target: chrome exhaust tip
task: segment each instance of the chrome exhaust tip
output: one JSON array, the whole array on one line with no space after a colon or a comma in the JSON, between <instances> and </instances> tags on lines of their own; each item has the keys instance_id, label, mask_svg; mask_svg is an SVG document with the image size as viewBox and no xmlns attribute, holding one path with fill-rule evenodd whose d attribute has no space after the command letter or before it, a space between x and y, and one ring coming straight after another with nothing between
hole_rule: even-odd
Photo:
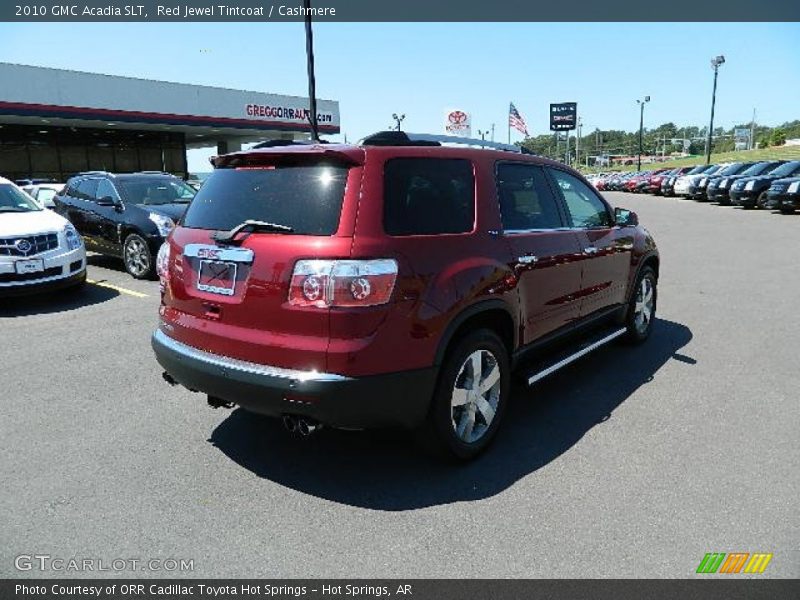
<instances>
[{"instance_id":1,"label":"chrome exhaust tip","mask_svg":"<svg viewBox=\"0 0 800 600\"><path fill-rule=\"evenodd\" d=\"M283 415L282 420L284 426L287 431L291 433L295 433L298 428L298 423L296 419L291 415Z\"/></svg>"}]
</instances>

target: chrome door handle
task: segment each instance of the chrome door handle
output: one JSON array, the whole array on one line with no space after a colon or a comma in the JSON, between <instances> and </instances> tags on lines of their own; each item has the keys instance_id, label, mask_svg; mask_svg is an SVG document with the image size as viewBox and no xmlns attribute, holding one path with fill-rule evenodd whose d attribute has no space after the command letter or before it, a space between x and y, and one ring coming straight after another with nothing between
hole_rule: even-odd
<instances>
[{"instance_id":1,"label":"chrome door handle","mask_svg":"<svg viewBox=\"0 0 800 600\"><path fill-rule=\"evenodd\" d=\"M538 261L538 257L534 255L525 255L518 257L517 261L521 264L534 264Z\"/></svg>"},{"instance_id":2,"label":"chrome door handle","mask_svg":"<svg viewBox=\"0 0 800 600\"><path fill-rule=\"evenodd\" d=\"M590 246L585 248L584 252L587 254L592 255L597 253L598 249L594 246Z\"/></svg>"}]
</instances>

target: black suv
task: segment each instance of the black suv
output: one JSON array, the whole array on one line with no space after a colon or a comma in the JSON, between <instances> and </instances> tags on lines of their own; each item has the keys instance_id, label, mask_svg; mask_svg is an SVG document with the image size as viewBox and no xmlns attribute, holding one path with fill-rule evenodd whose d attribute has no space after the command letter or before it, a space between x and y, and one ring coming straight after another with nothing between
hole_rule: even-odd
<instances>
[{"instance_id":1,"label":"black suv","mask_svg":"<svg viewBox=\"0 0 800 600\"><path fill-rule=\"evenodd\" d=\"M87 249L108 255L122 258L127 272L137 279L153 278L155 271L155 257L159 248L196 193L195 189L174 175L158 172L146 172L127 174L114 174L106 172L85 172L70 178L63 191L54 197L54 210L69 220L84 238Z\"/></svg>"}]
</instances>

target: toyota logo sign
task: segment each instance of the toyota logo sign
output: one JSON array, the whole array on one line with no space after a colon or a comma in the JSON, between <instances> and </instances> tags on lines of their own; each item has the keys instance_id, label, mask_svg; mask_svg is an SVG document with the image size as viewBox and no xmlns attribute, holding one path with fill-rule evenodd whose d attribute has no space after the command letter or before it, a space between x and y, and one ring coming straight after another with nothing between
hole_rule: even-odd
<instances>
[{"instance_id":1,"label":"toyota logo sign","mask_svg":"<svg viewBox=\"0 0 800 600\"><path fill-rule=\"evenodd\" d=\"M446 134L464 136L470 137L471 133L471 119L470 114L465 111L458 109L453 109L445 111L444 128Z\"/></svg>"},{"instance_id":2,"label":"toyota logo sign","mask_svg":"<svg viewBox=\"0 0 800 600\"><path fill-rule=\"evenodd\" d=\"M452 111L448 116L449 122L455 125L460 125L467 121L467 114L461 111Z\"/></svg>"}]
</instances>

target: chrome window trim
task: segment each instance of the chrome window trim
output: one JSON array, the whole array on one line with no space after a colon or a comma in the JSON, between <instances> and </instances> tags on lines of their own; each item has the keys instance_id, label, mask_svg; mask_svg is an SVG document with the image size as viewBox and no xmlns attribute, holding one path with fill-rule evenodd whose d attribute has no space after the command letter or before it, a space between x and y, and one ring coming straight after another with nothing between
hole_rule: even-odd
<instances>
[{"instance_id":1,"label":"chrome window trim","mask_svg":"<svg viewBox=\"0 0 800 600\"><path fill-rule=\"evenodd\" d=\"M182 355L199 361L211 366L261 376L271 377L302 382L336 382L352 380L352 378L342 375L312 371L304 371L289 369L268 365L264 365L214 354L179 342L170 337L159 328L152 334L155 341L172 351Z\"/></svg>"}]
</instances>

